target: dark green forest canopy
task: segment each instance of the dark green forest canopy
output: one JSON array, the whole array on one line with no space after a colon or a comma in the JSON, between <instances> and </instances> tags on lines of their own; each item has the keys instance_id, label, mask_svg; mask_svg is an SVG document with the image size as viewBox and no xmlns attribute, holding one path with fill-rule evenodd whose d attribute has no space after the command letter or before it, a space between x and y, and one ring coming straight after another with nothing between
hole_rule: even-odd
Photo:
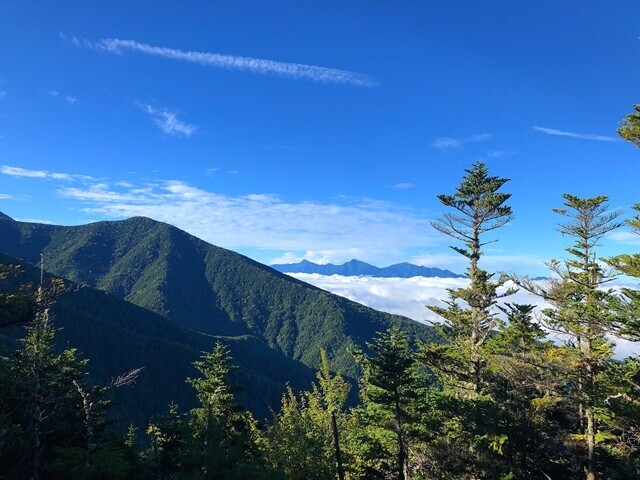
<instances>
[{"instance_id":1,"label":"dark green forest canopy","mask_svg":"<svg viewBox=\"0 0 640 480\"><path fill-rule=\"evenodd\" d=\"M143 367L134 387L115 392L117 404L113 415L144 425L152 415L162 412L170 402L174 402L188 408L196 404L192 389L184 382L186 377L194 374L193 362L198 359L202 351L209 351L217 340L229 346L237 363L242 366L231 378L232 383L247 386L239 395L238 400L260 418L268 417L270 409L278 404L286 382L297 388L305 388L314 377L312 369L269 348L260 339L248 335L232 337L207 335L188 329L169 319L105 292L88 287L84 287L59 299L54 306L55 325L58 330L56 340L59 351L71 347L77 348L82 356L89 359L88 368L95 384L103 384L131 369ZM20 284L36 285L40 274L36 267L0 253L0 265L19 265L21 273L3 284L3 291L17 292ZM2 340L6 347L16 346L13 340L22 335L22 330L14 328L6 332Z\"/></svg>"}]
</instances>

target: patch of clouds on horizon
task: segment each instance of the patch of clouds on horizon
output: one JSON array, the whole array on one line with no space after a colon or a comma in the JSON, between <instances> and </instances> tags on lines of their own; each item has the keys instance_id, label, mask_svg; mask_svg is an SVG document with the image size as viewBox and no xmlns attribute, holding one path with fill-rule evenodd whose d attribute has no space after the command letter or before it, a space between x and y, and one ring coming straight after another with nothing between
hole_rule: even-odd
<instances>
[{"instance_id":1,"label":"patch of clouds on horizon","mask_svg":"<svg viewBox=\"0 0 640 480\"><path fill-rule=\"evenodd\" d=\"M614 137L601 135L578 133L549 128L538 126L533 126L532 128L537 131L550 135L559 136L563 136L581 139L608 142L617 142L620 140Z\"/></svg>"},{"instance_id":2,"label":"patch of clouds on horizon","mask_svg":"<svg viewBox=\"0 0 640 480\"><path fill-rule=\"evenodd\" d=\"M469 280L460 278L416 277L406 279L402 278L351 277L336 275L328 276L319 274L287 273L292 277L328 291L378 310L405 316L423 323L442 322L441 318L426 308L427 305L446 307L444 300L448 298L447 288L463 288L469 285ZM500 304L506 303L529 304L536 306L537 316L541 309L551 307L542 298L521 289L518 292L501 300ZM640 353L640 347L637 343L616 339L616 357L620 358ZM510 281L498 290L499 294L516 285ZM556 334L549 334L549 338L560 344L563 339Z\"/></svg>"},{"instance_id":3,"label":"patch of clouds on horizon","mask_svg":"<svg viewBox=\"0 0 640 480\"><path fill-rule=\"evenodd\" d=\"M92 182L97 180L93 177L85 175L54 172L50 172L46 170L35 170L6 165L2 165L0 168L0 173L15 177L30 178L34 178L56 180L73 181Z\"/></svg>"},{"instance_id":4,"label":"patch of clouds on horizon","mask_svg":"<svg viewBox=\"0 0 640 480\"><path fill-rule=\"evenodd\" d=\"M429 224L429 220L407 207L392 203L365 198L331 203L322 203L313 201L289 202L273 194L254 194L234 196L207 191L175 179L146 184L139 188L111 189L107 183L97 183L84 187L64 187L57 190L58 195L68 200L75 200L85 204L81 211L117 219L135 216L145 216L173 224L209 242L228 248L250 248L281 251L298 251L301 244L311 251L342 251L353 249L375 255L390 251L439 244L439 236Z\"/></svg>"},{"instance_id":5,"label":"patch of clouds on horizon","mask_svg":"<svg viewBox=\"0 0 640 480\"><path fill-rule=\"evenodd\" d=\"M0 200L11 200L15 198L13 195L9 194L0 193Z\"/></svg>"},{"instance_id":6,"label":"patch of clouds on horizon","mask_svg":"<svg viewBox=\"0 0 640 480\"><path fill-rule=\"evenodd\" d=\"M486 141L492 138L491 134L484 133L482 134L476 134L460 139L449 137L442 137L435 140L431 145L432 147L444 150L450 148L462 148L464 144L477 142Z\"/></svg>"},{"instance_id":7,"label":"patch of clouds on horizon","mask_svg":"<svg viewBox=\"0 0 640 480\"><path fill-rule=\"evenodd\" d=\"M136 102L136 105L146 113L150 115L155 125L162 130L165 134L173 136L181 136L190 137L197 131L199 127L179 120L176 113L166 109L158 108L146 103Z\"/></svg>"},{"instance_id":8,"label":"patch of clouds on horizon","mask_svg":"<svg viewBox=\"0 0 640 480\"><path fill-rule=\"evenodd\" d=\"M186 51L178 49L154 46L132 40L108 38L94 42L72 36L68 38L65 34L60 34L63 39L69 41L74 45L120 55L127 50L164 58L198 64L203 66L242 71L256 74L271 75L295 79L305 79L321 83L348 84L360 87L373 87L379 85L377 79L367 75L349 71L318 66L223 54L208 52Z\"/></svg>"},{"instance_id":9,"label":"patch of clouds on horizon","mask_svg":"<svg viewBox=\"0 0 640 480\"><path fill-rule=\"evenodd\" d=\"M287 275L375 309L405 316L421 322L438 322L442 319L436 314L427 309L425 305L446 307L444 301L448 299L448 289L463 288L469 286L469 280L464 278L417 277L407 278L382 278L361 276L355 277L336 275L307 274L303 273L287 273ZM535 305L539 308L548 306L542 299L522 290L505 300L511 303L527 303ZM512 282L508 282L499 291L504 291L508 288L514 286Z\"/></svg>"},{"instance_id":10,"label":"patch of clouds on horizon","mask_svg":"<svg viewBox=\"0 0 640 480\"><path fill-rule=\"evenodd\" d=\"M415 184L407 182L403 182L405 183L398 183L393 185L393 188L398 189L411 189L415 187Z\"/></svg>"}]
</instances>

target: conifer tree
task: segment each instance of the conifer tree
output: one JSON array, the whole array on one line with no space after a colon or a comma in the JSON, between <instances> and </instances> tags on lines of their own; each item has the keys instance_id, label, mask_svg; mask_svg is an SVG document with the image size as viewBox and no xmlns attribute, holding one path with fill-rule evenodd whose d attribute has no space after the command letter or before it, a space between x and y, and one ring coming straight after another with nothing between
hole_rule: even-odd
<instances>
[{"instance_id":1,"label":"conifer tree","mask_svg":"<svg viewBox=\"0 0 640 480\"><path fill-rule=\"evenodd\" d=\"M380 421L393 431L395 436L395 460L393 470L398 480L407 480L409 476L409 449L410 443L409 428L412 421L412 405L419 396L420 387L416 370L417 364L414 351L411 347L407 334L398 328L392 328L377 337L373 343L367 343L368 348L372 351L372 356L361 352L356 352L356 360L364 371L361 387L363 399L363 417L370 415Z\"/></svg>"},{"instance_id":2,"label":"conifer tree","mask_svg":"<svg viewBox=\"0 0 640 480\"><path fill-rule=\"evenodd\" d=\"M617 132L620 137L640 147L640 104L635 104L634 106L635 112L629 114L621 121Z\"/></svg>"},{"instance_id":3,"label":"conifer tree","mask_svg":"<svg viewBox=\"0 0 640 480\"><path fill-rule=\"evenodd\" d=\"M26 336L20 341L21 345L9 365L8 378L11 388L5 392L4 407L12 410L4 417L17 428L12 444L16 448L8 450L8 455L14 458L13 465L35 479L41 478L44 460L52 453L55 443L54 438L65 438L64 432L69 433L78 419L79 403L73 387L73 380L80 381L85 363L77 360L75 350L67 350L58 355L55 354L53 341L55 333L51 311L52 305L65 289L64 284L59 280L53 280L47 289L42 278L34 299L36 313L26 329Z\"/></svg>"},{"instance_id":4,"label":"conifer tree","mask_svg":"<svg viewBox=\"0 0 640 480\"><path fill-rule=\"evenodd\" d=\"M506 322L491 339L488 348L490 352L488 369L490 373L489 395L501 407L496 420L503 424L502 433L505 442L501 445L502 455L492 457L496 464L501 463L503 469L520 479L555 478L571 478L575 473L565 460L564 440L569 433L570 422L565 394L567 372L564 364L559 360L563 355L560 347L547 339L547 333L534 318L534 305L506 303L497 307L505 314Z\"/></svg>"},{"instance_id":5,"label":"conifer tree","mask_svg":"<svg viewBox=\"0 0 640 480\"><path fill-rule=\"evenodd\" d=\"M495 281L491 280L493 275L479 267L479 262L483 253L482 247L497 240L485 240L485 234L505 225L513 218L512 209L504 203L512 196L498 191L509 179L490 176L485 163L477 162L471 166L454 194L437 196L442 204L453 209L455 213L445 213L442 218L431 223L435 229L463 243L463 246L450 246L454 250L469 260L467 272L470 282L469 287L449 290L448 308L433 306L427 307L444 319L444 325L435 324L439 331L449 342L444 345L423 345L421 355L427 366L438 372L442 381L458 390L467 390L467 395L480 395L483 389L484 377L483 371L486 361L483 357L483 351L490 334L497 323L492 307L496 304L497 299L515 293L511 289L501 294L496 291L505 283L502 279ZM461 307L459 301L465 302Z\"/></svg>"},{"instance_id":6,"label":"conifer tree","mask_svg":"<svg viewBox=\"0 0 640 480\"><path fill-rule=\"evenodd\" d=\"M19 341L20 345L7 362L0 383L0 464L8 478L25 478L44 479L65 477L71 479L102 478L102 473L111 478L126 478L130 465L117 446L119 439L113 434L108 442L103 436L106 423L103 416L110 403L101 398L109 387L89 387L87 380L87 360L80 359L75 349L69 348L57 354L55 346L56 331L52 309L58 299L73 290L60 279L45 280L42 267L40 281L36 292L27 301L21 297L29 297L25 292L19 294L21 304L27 304L33 315L27 322L25 337ZM130 372L114 381L113 387L125 385L133 381L137 372ZM23 311L20 315L21 323L25 322Z\"/></svg>"},{"instance_id":7,"label":"conifer tree","mask_svg":"<svg viewBox=\"0 0 640 480\"><path fill-rule=\"evenodd\" d=\"M232 359L229 349L220 342L216 342L212 351L203 355L200 361L193 362L202 377L188 378L187 382L195 388L200 406L191 411L193 437L199 444L201 451L200 467L203 479L244 478L251 478L255 453L255 444L256 427L252 415L235 402L234 395L240 388L229 386L229 376L237 367L231 364Z\"/></svg>"},{"instance_id":8,"label":"conifer tree","mask_svg":"<svg viewBox=\"0 0 640 480\"><path fill-rule=\"evenodd\" d=\"M596 248L604 236L621 225L619 221L620 211L608 211L606 195L585 199L567 194L563 194L565 208L553 210L568 220L558 226L559 233L573 238L573 244L565 250L572 256L566 260L551 260L548 264L557 278L549 280L543 286L531 281L519 282L527 289L539 295L552 304L554 308L546 309L541 320L549 330L560 335L568 348L568 372L575 385L575 403L578 410L580 433L573 437L583 444L585 452L584 471L586 480L595 480L598 476L596 435L606 435L605 423L599 423L598 412L605 407L606 387L604 380L604 371L613 354L613 346L606 336L620 334L625 328L624 318L616 311L617 297L613 291L603 288L612 278L612 273L605 270L596 255Z\"/></svg>"}]
</instances>

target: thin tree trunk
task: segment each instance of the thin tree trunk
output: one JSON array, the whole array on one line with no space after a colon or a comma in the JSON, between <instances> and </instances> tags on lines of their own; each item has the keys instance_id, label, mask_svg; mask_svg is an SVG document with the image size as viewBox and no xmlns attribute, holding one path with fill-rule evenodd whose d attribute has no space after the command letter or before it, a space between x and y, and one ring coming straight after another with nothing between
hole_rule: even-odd
<instances>
[{"instance_id":1,"label":"thin tree trunk","mask_svg":"<svg viewBox=\"0 0 640 480\"><path fill-rule=\"evenodd\" d=\"M596 480L595 447L595 414L593 408L590 404L593 400L591 397L593 390L595 381L594 376L594 371L592 361L593 354L591 346L591 340L589 336L586 341L587 379L589 389L587 392L589 403L584 410L586 423L585 435L587 444L587 461L585 468L586 480ZM587 329L587 334L590 334L590 329Z\"/></svg>"},{"instance_id":2,"label":"thin tree trunk","mask_svg":"<svg viewBox=\"0 0 640 480\"><path fill-rule=\"evenodd\" d=\"M344 471L339 441L339 435L336 418L335 412L331 411L332 421L332 427L335 446L336 459L337 465L337 472L339 480L344 480Z\"/></svg>"},{"instance_id":3,"label":"thin tree trunk","mask_svg":"<svg viewBox=\"0 0 640 480\"><path fill-rule=\"evenodd\" d=\"M397 437L398 447L397 457L398 469L398 480L408 480L408 461L402 429L401 412L400 403L396 392L395 406L396 412Z\"/></svg>"},{"instance_id":4,"label":"thin tree trunk","mask_svg":"<svg viewBox=\"0 0 640 480\"><path fill-rule=\"evenodd\" d=\"M587 408L585 412L587 426L586 427L587 453L587 462L585 467L586 480L596 480L595 449L595 437L594 414L592 408Z\"/></svg>"},{"instance_id":5,"label":"thin tree trunk","mask_svg":"<svg viewBox=\"0 0 640 480\"><path fill-rule=\"evenodd\" d=\"M479 395L481 390L482 377L480 361L478 349L479 347L480 327L481 313L479 306L474 302L470 305L471 309L471 319L472 323L471 327L470 346L470 363L469 367L475 395ZM470 261L470 274L472 297L478 291L478 262L480 258L480 242L479 233L480 223L479 219L475 215L473 226L473 237Z\"/></svg>"}]
</instances>

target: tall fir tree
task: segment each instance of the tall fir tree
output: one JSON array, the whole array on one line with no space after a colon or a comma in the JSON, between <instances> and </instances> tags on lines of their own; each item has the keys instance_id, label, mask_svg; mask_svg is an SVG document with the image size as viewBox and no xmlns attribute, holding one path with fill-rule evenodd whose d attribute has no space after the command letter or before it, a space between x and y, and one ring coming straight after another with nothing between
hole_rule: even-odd
<instances>
[{"instance_id":1,"label":"tall fir tree","mask_svg":"<svg viewBox=\"0 0 640 480\"><path fill-rule=\"evenodd\" d=\"M575 386L572 396L578 413L579 431L573 438L584 447L584 473L586 480L595 480L598 476L598 464L597 460L598 438L608 435L602 412L607 394L607 385L604 372L613 355L613 345L607 337L620 334L625 328L625 320L616 309L618 298L613 290L604 288L612 279L612 273L604 269L597 256L597 247L604 236L621 226L619 210L609 211L606 196L584 198L563 194L565 208L553 210L568 220L557 227L560 233L573 239L573 244L565 249L571 258L564 260L551 260L548 264L555 276L543 285L532 281L520 282L526 289L542 297L554 307L544 310L541 320L544 326L562 337L567 347L567 372Z\"/></svg>"},{"instance_id":2,"label":"tall fir tree","mask_svg":"<svg viewBox=\"0 0 640 480\"><path fill-rule=\"evenodd\" d=\"M361 392L363 404L360 418L378 423L378 428L390 430L395 437L393 450L396 461L390 462L395 479L404 480L409 479L410 425L415 419L412 414L414 410L414 405L420 394L420 387L415 352L411 346L407 334L398 328L391 328L387 332L379 334L373 343L366 344L373 354L369 355L362 352L356 352L356 360L363 370L363 377L361 383Z\"/></svg>"},{"instance_id":3,"label":"tall fir tree","mask_svg":"<svg viewBox=\"0 0 640 480\"><path fill-rule=\"evenodd\" d=\"M232 359L229 348L217 341L212 351L204 354L199 361L194 362L194 366L201 373L200 377L188 378L187 382L195 388L200 406L191 411L191 421L193 437L201 449L200 469L205 480L239 478L252 478L255 474L257 447L255 443L257 433L255 421L250 413L235 401L234 395L240 388L229 385L229 375L238 368L232 364Z\"/></svg>"},{"instance_id":4,"label":"tall fir tree","mask_svg":"<svg viewBox=\"0 0 640 480\"><path fill-rule=\"evenodd\" d=\"M466 390L466 396L479 395L483 392L485 359L483 352L490 334L497 324L496 315L492 310L498 299L514 293L512 288L499 295L498 290L504 283L503 279L492 281L493 275L479 267L484 246L497 240L485 240L485 234L503 226L513 219L512 209L505 204L511 195L499 191L509 179L490 176L485 163L477 162L470 167L454 194L437 196L442 204L453 209L456 213L445 213L442 218L431 223L435 229L463 243L463 246L450 246L454 250L469 260L469 266L466 272L470 282L469 287L449 290L448 308L429 305L429 309L444 319L444 324L436 324L436 328L448 342L442 345L423 345L421 356L429 368L437 372L444 384L456 389L461 393Z\"/></svg>"}]
</instances>

